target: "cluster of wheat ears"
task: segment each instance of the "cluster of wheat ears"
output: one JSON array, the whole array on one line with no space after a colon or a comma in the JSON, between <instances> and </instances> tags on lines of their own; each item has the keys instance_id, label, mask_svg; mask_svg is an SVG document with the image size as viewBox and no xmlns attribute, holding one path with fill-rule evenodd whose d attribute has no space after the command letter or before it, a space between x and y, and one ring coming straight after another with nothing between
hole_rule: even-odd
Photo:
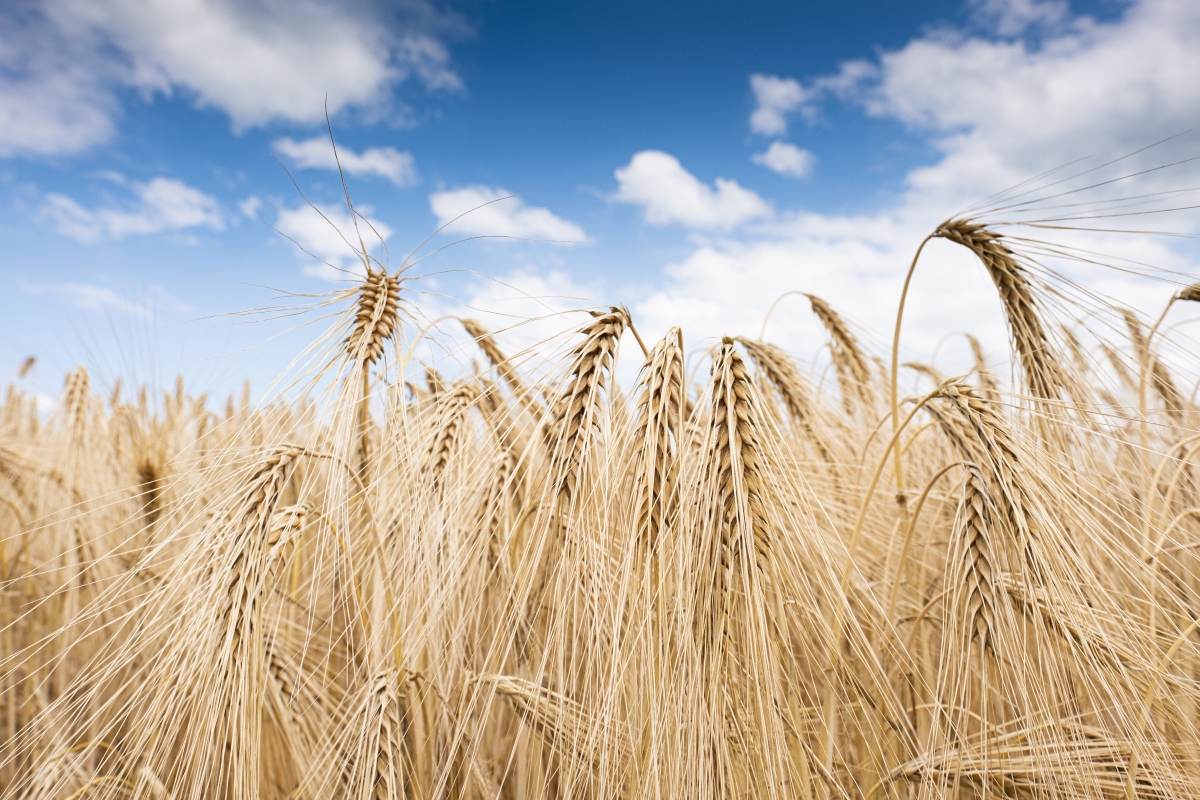
<instances>
[{"instance_id":1,"label":"cluster of wheat ears","mask_svg":"<svg viewBox=\"0 0 1200 800\"><path fill-rule=\"evenodd\" d=\"M899 364L900 315L890 362L870 355L824 299L806 297L827 334L835 384L820 388L787 353L760 339L726 337L688 363L679 330L644 343L625 308L591 312L556 369L530 370L475 320L438 323L480 367L445 378L420 362L404 277L362 254L366 279L337 296L340 317L322 343L321 398L231 403L221 415L180 387L160 403L100 399L82 367L69 377L55 416L39 420L33 400L11 389L0 414L0 796L7 798L866 798L911 797L1164 798L1200 796L1200 407L1180 389L1158 346L1166 337L1131 312L1109 309L1128 331L1087 344L1063 320L1064 301L1019 242L971 220L950 220L931 235L972 250L995 285L1010 335L1013 381L998 381L975 341L976 369L947 381L926 365ZM642 362L635 381L614 380L621 341ZM926 394L900 396L898 373L923 371ZM1200 286L1182 287L1170 301L1200 301Z\"/></svg>"}]
</instances>

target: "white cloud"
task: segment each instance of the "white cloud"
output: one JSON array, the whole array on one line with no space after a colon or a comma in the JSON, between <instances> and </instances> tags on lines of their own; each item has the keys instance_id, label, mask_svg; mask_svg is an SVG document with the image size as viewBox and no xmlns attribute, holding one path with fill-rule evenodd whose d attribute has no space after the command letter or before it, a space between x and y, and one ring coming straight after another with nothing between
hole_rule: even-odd
<instances>
[{"instance_id":1,"label":"white cloud","mask_svg":"<svg viewBox=\"0 0 1200 800\"><path fill-rule=\"evenodd\" d=\"M461 87L441 35L454 26L453 18L421 0L406 3L404 19L395 11L368 4L332 4L318 0L183 0L45 0L40 4L0 10L0 155L74 153L111 138L119 109L118 92L123 86L140 90L145 97L179 94L200 108L216 108L229 115L236 130L276 121L307 123L322 121L327 97L330 113L353 107L386 115L396 86L412 77L433 91Z\"/></svg>"},{"instance_id":2,"label":"white cloud","mask_svg":"<svg viewBox=\"0 0 1200 800\"><path fill-rule=\"evenodd\" d=\"M751 74L750 85L756 100L756 107L750 118L751 131L770 136L784 135L788 129L786 115L798 108L808 99L810 92L798 81L792 78L784 78L762 74Z\"/></svg>"},{"instance_id":3,"label":"white cloud","mask_svg":"<svg viewBox=\"0 0 1200 800\"><path fill-rule=\"evenodd\" d=\"M293 161L300 168L337 170L339 161L344 172L351 175L373 175L386 178L396 185L402 187L414 185L419 180L411 153L399 151L391 147L379 147L369 148L359 153L344 147L338 147L336 159L329 138L318 136L299 142L287 137L275 141L272 146L282 154Z\"/></svg>"},{"instance_id":4,"label":"white cloud","mask_svg":"<svg viewBox=\"0 0 1200 800\"><path fill-rule=\"evenodd\" d=\"M369 216L369 209L359 209L366 219L358 219L358 234L350 213L344 209L325 207L320 214L309 206L300 206L292 209L280 209L275 225L276 229L307 251L305 273L330 280L340 280L348 277L344 270L359 276L363 269L360 258L356 253L359 246L359 232L369 252L377 256L381 246L381 238L385 243L394 231L384 223Z\"/></svg>"},{"instance_id":5,"label":"white cloud","mask_svg":"<svg viewBox=\"0 0 1200 800\"><path fill-rule=\"evenodd\" d=\"M796 178L803 178L808 176L811 172L815 159L814 155L808 150L783 141L774 141L765 152L755 154L751 159L753 163L762 165L781 175Z\"/></svg>"},{"instance_id":6,"label":"white cloud","mask_svg":"<svg viewBox=\"0 0 1200 800\"><path fill-rule=\"evenodd\" d=\"M734 180L719 178L715 179L715 188L706 185L685 169L675 157L662 151L646 150L635 154L628 164L617 169L615 175L619 186L614 199L643 207L645 220L654 225L677 223L696 229L730 230L747 221L769 217L772 213L771 206L756 193L741 186Z\"/></svg>"},{"instance_id":7,"label":"white cloud","mask_svg":"<svg viewBox=\"0 0 1200 800\"><path fill-rule=\"evenodd\" d=\"M437 218L439 226L450 225L445 232L452 235L497 236L547 240L576 243L587 241L587 235L578 225L555 215L548 208L527 206L521 198L512 196L505 189L483 186L471 186L465 188L432 193L429 198L431 210Z\"/></svg>"},{"instance_id":8,"label":"white cloud","mask_svg":"<svg viewBox=\"0 0 1200 800\"><path fill-rule=\"evenodd\" d=\"M224 221L217 199L177 180L159 177L143 184L134 184L136 200L121 207L111 206L89 209L67 196L55 193L47 194L44 212L60 234L87 243L108 239L119 239L132 235L144 235L202 227L217 230L224 229Z\"/></svg>"}]
</instances>

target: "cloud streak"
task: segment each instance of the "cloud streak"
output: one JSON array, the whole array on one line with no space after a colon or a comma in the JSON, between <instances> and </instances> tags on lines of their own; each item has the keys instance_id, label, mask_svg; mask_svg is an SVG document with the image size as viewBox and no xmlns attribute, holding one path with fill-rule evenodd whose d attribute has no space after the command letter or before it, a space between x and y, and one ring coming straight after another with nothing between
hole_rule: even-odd
<instances>
[{"instance_id":1,"label":"cloud streak","mask_svg":"<svg viewBox=\"0 0 1200 800\"><path fill-rule=\"evenodd\" d=\"M459 189L435 192L429 196L430 207L440 226L448 226L444 233L450 235L495 236L547 240L565 243L582 243L589 239L581 227L556 215L546 208L526 205L524 201L502 188L477 185Z\"/></svg>"},{"instance_id":2,"label":"cloud streak","mask_svg":"<svg viewBox=\"0 0 1200 800\"><path fill-rule=\"evenodd\" d=\"M410 153L399 151L391 147L373 147L360 152L338 146L336 158L329 138L319 136L298 142L289 137L278 139L272 145L274 149L289 159L299 168L337 170L339 163L345 173L356 176L375 176L385 178L400 188L414 185L419 181L413 157Z\"/></svg>"},{"instance_id":3,"label":"cloud streak","mask_svg":"<svg viewBox=\"0 0 1200 800\"><path fill-rule=\"evenodd\" d=\"M225 224L218 200L175 179L159 177L145 183L134 185L136 199L126 204L87 208L68 196L56 193L47 193L43 212L59 234L84 243L121 239L135 235L147 235L197 228L224 230Z\"/></svg>"}]
</instances>

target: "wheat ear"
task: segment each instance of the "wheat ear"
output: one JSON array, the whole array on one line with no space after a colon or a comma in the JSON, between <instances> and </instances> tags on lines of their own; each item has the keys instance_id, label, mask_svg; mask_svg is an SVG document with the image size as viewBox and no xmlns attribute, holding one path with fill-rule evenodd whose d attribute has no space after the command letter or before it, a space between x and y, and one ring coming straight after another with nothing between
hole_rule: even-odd
<instances>
[{"instance_id":1,"label":"wheat ear","mask_svg":"<svg viewBox=\"0 0 1200 800\"><path fill-rule=\"evenodd\" d=\"M469 335L473 337L501 378L524 408L535 417L540 415L542 410L520 378L511 362L499 348L490 332L477 321L470 319L459 319L462 325Z\"/></svg>"},{"instance_id":2,"label":"wheat ear","mask_svg":"<svg viewBox=\"0 0 1200 800\"><path fill-rule=\"evenodd\" d=\"M1041 318L1037 300L1027 271L1000 235L982 224L966 220L949 220L938 227L933 235L967 247L980 259L996 287L1003 306L1011 338L1018 357L1025 383L1034 397L1043 400L1057 400L1068 391L1068 379L1056 357Z\"/></svg>"},{"instance_id":3,"label":"wheat ear","mask_svg":"<svg viewBox=\"0 0 1200 800\"><path fill-rule=\"evenodd\" d=\"M654 348L644 366L638 385L634 439L636 450L635 485L637 539L652 551L656 550L659 536L673 512L675 504L675 486L678 469L673 445L682 430L683 372L683 355L677 328L671 330Z\"/></svg>"},{"instance_id":4,"label":"wheat ear","mask_svg":"<svg viewBox=\"0 0 1200 800\"><path fill-rule=\"evenodd\" d=\"M623 308L613 307L607 314L594 313L594 320L582 330L584 340L573 349L567 382L553 407L551 420L544 432L546 442L551 454L550 473L554 489L561 499L569 502L575 494L580 469L598 425L600 393L606 390L606 376L611 368L621 335L630 322L628 312Z\"/></svg>"},{"instance_id":5,"label":"wheat ear","mask_svg":"<svg viewBox=\"0 0 1200 800\"><path fill-rule=\"evenodd\" d=\"M965 334L975 362L974 371L979 385L981 396L989 402L999 402L999 386L995 376L990 369L988 362L978 338L971 334Z\"/></svg>"},{"instance_id":6,"label":"wheat ear","mask_svg":"<svg viewBox=\"0 0 1200 800\"><path fill-rule=\"evenodd\" d=\"M826 442L817 428L817 413L809 387L792 360L776 346L738 336L734 341L741 344L779 394L793 422L803 430L823 460L830 463L833 459Z\"/></svg>"},{"instance_id":7,"label":"wheat ear","mask_svg":"<svg viewBox=\"0 0 1200 800\"><path fill-rule=\"evenodd\" d=\"M813 311L830 336L832 360L836 370L843 406L847 413L853 413L857 405L869 406L871 402L871 383L870 372L865 355L846 323L823 299L811 294L805 294Z\"/></svg>"}]
</instances>

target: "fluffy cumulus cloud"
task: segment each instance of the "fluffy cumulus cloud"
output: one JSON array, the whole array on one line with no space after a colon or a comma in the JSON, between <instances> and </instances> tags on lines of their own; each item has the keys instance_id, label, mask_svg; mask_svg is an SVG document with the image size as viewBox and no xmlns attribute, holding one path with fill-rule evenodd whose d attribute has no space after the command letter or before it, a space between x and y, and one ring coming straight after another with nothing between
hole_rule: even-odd
<instances>
[{"instance_id":1,"label":"fluffy cumulus cloud","mask_svg":"<svg viewBox=\"0 0 1200 800\"><path fill-rule=\"evenodd\" d=\"M781 175L796 178L804 178L810 174L816 158L810 151L782 141L774 141L765 152L756 154L751 158L754 163L762 165Z\"/></svg>"},{"instance_id":2,"label":"fluffy cumulus cloud","mask_svg":"<svg viewBox=\"0 0 1200 800\"><path fill-rule=\"evenodd\" d=\"M1200 95L1200 6L1187 0L1139 0L1128 5L1120 19L1102 22L1069 14L1064 3L1029 0L979 0L972 29L935 29L875 58L845 63L828 75L805 79L751 77L758 104L750 123L755 132L778 136L791 116L817 118L824 104L842 103L875 118L899 122L934 147L935 159L908 172L906 189L893 203L867 215L842 216L783 210L761 225L698 245L691 254L667 265L661 289L644 298L634 309L648 328L660 330L677 323L695 337L757 330L770 303L789 289L816 292L885 341L906 266L918 244L941 220L998 191L1087 156L1093 157L1040 181L1045 190L1022 197L1047 196L1194 155L1196 138L1170 143L1090 173L1086 171L1195 126L1195 98ZM939 358L964 349L956 329L980 333L999 360L1007 354L1003 321L993 287L972 256L954 245L936 241L927 248L910 299L903 340L909 356L925 361L944 342ZM1196 231L1195 220L1169 216L1089 218L1123 210L1105 205L1118 198L1198 185L1194 167L1183 165L1034 205L1024 216L1019 208L1002 212L999 217L1084 216L1067 226ZM1032 235L1107 254L1110 263L1194 270L1190 255L1170 239L1076 231L1037 230ZM1157 311L1172 288L1093 264L1049 261L1078 282L1122 304ZM774 315L767 335L803 353L816 351L823 338L805 312ZM1171 205L1160 196L1132 210ZM1085 203L1075 210L1059 207L1067 203Z\"/></svg>"},{"instance_id":3,"label":"fluffy cumulus cloud","mask_svg":"<svg viewBox=\"0 0 1200 800\"><path fill-rule=\"evenodd\" d=\"M375 176L382 177L401 187L413 186L418 180L412 154L389 147L375 147L359 152L338 146L336 156L328 138L318 136L298 142L289 137L281 138L273 143L273 148L289 159L299 168L337 170L339 165L345 173L357 176Z\"/></svg>"},{"instance_id":4,"label":"fluffy cumulus cloud","mask_svg":"<svg viewBox=\"0 0 1200 800\"><path fill-rule=\"evenodd\" d=\"M331 113L351 106L386 114L393 87L411 78L436 91L460 87L442 36L453 24L421 0L406 4L404 18L368 4L333 4L316 0L185 0L46 0L40 3L19 0L0 9L0 155L71 153L105 140L112 134L120 87L136 88L146 96L179 94L198 106L226 112L237 130L274 121L315 122L324 118L326 98Z\"/></svg>"},{"instance_id":5,"label":"fluffy cumulus cloud","mask_svg":"<svg viewBox=\"0 0 1200 800\"><path fill-rule=\"evenodd\" d=\"M43 211L60 234L87 243L130 236L182 231L197 228L224 230L225 222L218 201L213 197L176 179L160 177L141 184L133 184L135 198L122 202L116 202L92 208L85 207L70 197L56 193L47 194Z\"/></svg>"},{"instance_id":6,"label":"fluffy cumulus cloud","mask_svg":"<svg viewBox=\"0 0 1200 800\"><path fill-rule=\"evenodd\" d=\"M501 188L482 186L471 186L459 189L434 192L429 198L431 210L437 218L439 226L446 226L445 234L454 235L508 237L571 243L587 242L587 234L576 224L557 216L546 208L526 205L523 200Z\"/></svg>"},{"instance_id":7,"label":"fluffy cumulus cloud","mask_svg":"<svg viewBox=\"0 0 1200 800\"><path fill-rule=\"evenodd\" d=\"M762 197L733 180L717 178L712 186L705 184L684 168L677 158L662 151L648 150L636 153L628 164L616 170L615 175L618 185L615 200L643 207L645 221L654 225L679 224L696 230L730 230L746 222L771 216L772 208Z\"/></svg>"},{"instance_id":8,"label":"fluffy cumulus cloud","mask_svg":"<svg viewBox=\"0 0 1200 800\"><path fill-rule=\"evenodd\" d=\"M363 267L359 252L359 233L372 256L379 256L378 251L393 232L385 223L369 216L370 208L359 208L363 216L356 221L345 208L321 207L319 211L306 205L288 209L280 209L274 227L278 232L287 237L300 249L306 264L304 273L329 280L342 280L362 275Z\"/></svg>"}]
</instances>

